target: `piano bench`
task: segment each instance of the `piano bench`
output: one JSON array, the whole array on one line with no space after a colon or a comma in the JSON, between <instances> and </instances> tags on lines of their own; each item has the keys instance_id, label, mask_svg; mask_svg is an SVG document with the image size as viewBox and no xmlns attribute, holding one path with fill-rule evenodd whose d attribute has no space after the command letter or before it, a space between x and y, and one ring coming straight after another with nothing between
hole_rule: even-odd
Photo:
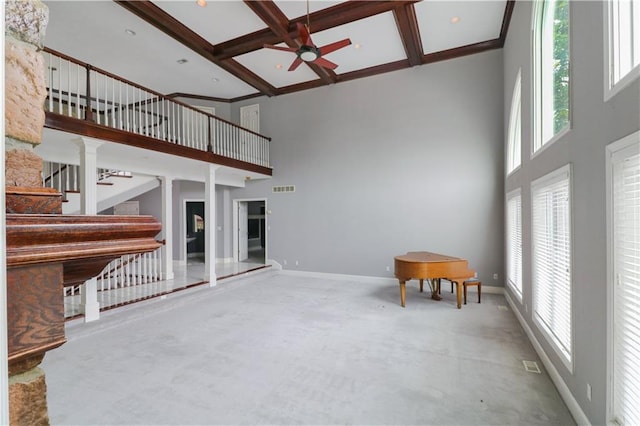
<instances>
[{"instance_id":1,"label":"piano bench","mask_svg":"<svg viewBox=\"0 0 640 426\"><path fill-rule=\"evenodd\" d=\"M463 288L464 304L467 304L467 287L470 286L477 286L478 294L478 303L481 303L481 287L482 285L480 280L475 278L470 279L466 280L463 283Z\"/></svg>"}]
</instances>

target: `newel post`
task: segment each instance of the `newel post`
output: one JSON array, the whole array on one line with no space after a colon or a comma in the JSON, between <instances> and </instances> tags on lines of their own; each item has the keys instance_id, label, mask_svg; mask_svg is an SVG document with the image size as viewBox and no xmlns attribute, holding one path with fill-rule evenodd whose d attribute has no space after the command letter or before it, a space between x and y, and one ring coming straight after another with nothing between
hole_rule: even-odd
<instances>
[{"instance_id":1,"label":"newel post","mask_svg":"<svg viewBox=\"0 0 640 426\"><path fill-rule=\"evenodd\" d=\"M89 121L93 121L93 116L91 104L91 88L90 79L92 66L90 64L86 64L86 103L85 116L85 120Z\"/></svg>"}]
</instances>

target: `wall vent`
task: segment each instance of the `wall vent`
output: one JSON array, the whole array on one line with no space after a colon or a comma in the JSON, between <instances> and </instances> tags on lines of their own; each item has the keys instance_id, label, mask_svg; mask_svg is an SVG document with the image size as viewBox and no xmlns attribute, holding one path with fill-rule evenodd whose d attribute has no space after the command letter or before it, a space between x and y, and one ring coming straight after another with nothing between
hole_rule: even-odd
<instances>
[{"instance_id":1,"label":"wall vent","mask_svg":"<svg viewBox=\"0 0 640 426\"><path fill-rule=\"evenodd\" d=\"M532 361L522 360L523 364L527 372L540 374L541 372L538 365L536 361Z\"/></svg>"},{"instance_id":2,"label":"wall vent","mask_svg":"<svg viewBox=\"0 0 640 426\"><path fill-rule=\"evenodd\" d=\"M295 185L284 185L280 186L276 186L272 187L272 192L275 193L291 192L295 192Z\"/></svg>"}]
</instances>

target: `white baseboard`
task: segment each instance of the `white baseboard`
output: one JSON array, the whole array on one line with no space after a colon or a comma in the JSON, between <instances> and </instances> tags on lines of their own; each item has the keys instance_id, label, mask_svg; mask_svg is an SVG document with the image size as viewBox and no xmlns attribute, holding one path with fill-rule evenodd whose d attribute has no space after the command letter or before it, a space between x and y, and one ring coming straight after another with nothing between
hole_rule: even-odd
<instances>
[{"instance_id":1,"label":"white baseboard","mask_svg":"<svg viewBox=\"0 0 640 426\"><path fill-rule=\"evenodd\" d=\"M269 265L271 265L273 270L282 271L283 269L281 264L280 264L276 261L272 259L267 259L265 263Z\"/></svg>"},{"instance_id":2,"label":"white baseboard","mask_svg":"<svg viewBox=\"0 0 640 426\"><path fill-rule=\"evenodd\" d=\"M542 361L552 380L555 385L577 424L590 426L591 424L588 418L582 410L580 406L568 387L544 350L540 343L511 298L505 291L504 295L511 308L527 335L538 355Z\"/></svg>"},{"instance_id":3,"label":"white baseboard","mask_svg":"<svg viewBox=\"0 0 640 426\"><path fill-rule=\"evenodd\" d=\"M287 275L326 279L341 280L348 280L360 282L371 283L371 282L392 284L397 285L399 281L393 277L379 277L343 274L327 273L306 271L286 270L280 266L281 272ZM504 295L505 293L503 287L493 286L487 286L483 285L482 288L483 293L497 294ZM468 291L473 293L477 291L475 287L470 287Z\"/></svg>"},{"instance_id":4,"label":"white baseboard","mask_svg":"<svg viewBox=\"0 0 640 426\"><path fill-rule=\"evenodd\" d=\"M318 278L332 280L347 280L359 282L366 282L389 283L398 284L397 278L391 278L367 276L353 275L329 273L315 272L308 271L288 270L283 270L280 272L286 275L307 277L312 278Z\"/></svg>"},{"instance_id":5,"label":"white baseboard","mask_svg":"<svg viewBox=\"0 0 640 426\"><path fill-rule=\"evenodd\" d=\"M216 263L221 263L225 264L230 263L234 263L234 261L233 257L229 257L225 258L218 258L216 259Z\"/></svg>"}]
</instances>

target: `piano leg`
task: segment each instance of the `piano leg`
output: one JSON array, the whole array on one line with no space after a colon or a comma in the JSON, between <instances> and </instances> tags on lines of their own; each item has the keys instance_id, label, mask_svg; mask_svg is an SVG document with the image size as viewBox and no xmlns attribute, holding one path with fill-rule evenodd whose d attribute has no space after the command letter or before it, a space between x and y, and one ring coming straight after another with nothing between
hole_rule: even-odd
<instances>
[{"instance_id":1,"label":"piano leg","mask_svg":"<svg viewBox=\"0 0 640 426\"><path fill-rule=\"evenodd\" d=\"M420 285L420 291L422 294L423 290L423 287L424 279L420 279L419 281Z\"/></svg>"},{"instance_id":2,"label":"piano leg","mask_svg":"<svg viewBox=\"0 0 640 426\"><path fill-rule=\"evenodd\" d=\"M401 305L404 309L405 306L406 294L406 283L405 281L399 280L400 290Z\"/></svg>"},{"instance_id":3,"label":"piano leg","mask_svg":"<svg viewBox=\"0 0 640 426\"><path fill-rule=\"evenodd\" d=\"M435 278L436 279L430 279L428 280L432 291L432 299L435 300L441 300L441 295L440 297L438 293L439 287L439 279Z\"/></svg>"},{"instance_id":4,"label":"piano leg","mask_svg":"<svg viewBox=\"0 0 640 426\"><path fill-rule=\"evenodd\" d=\"M463 280L459 280L455 282L456 286L457 308L461 310L462 298L462 294Z\"/></svg>"}]
</instances>

